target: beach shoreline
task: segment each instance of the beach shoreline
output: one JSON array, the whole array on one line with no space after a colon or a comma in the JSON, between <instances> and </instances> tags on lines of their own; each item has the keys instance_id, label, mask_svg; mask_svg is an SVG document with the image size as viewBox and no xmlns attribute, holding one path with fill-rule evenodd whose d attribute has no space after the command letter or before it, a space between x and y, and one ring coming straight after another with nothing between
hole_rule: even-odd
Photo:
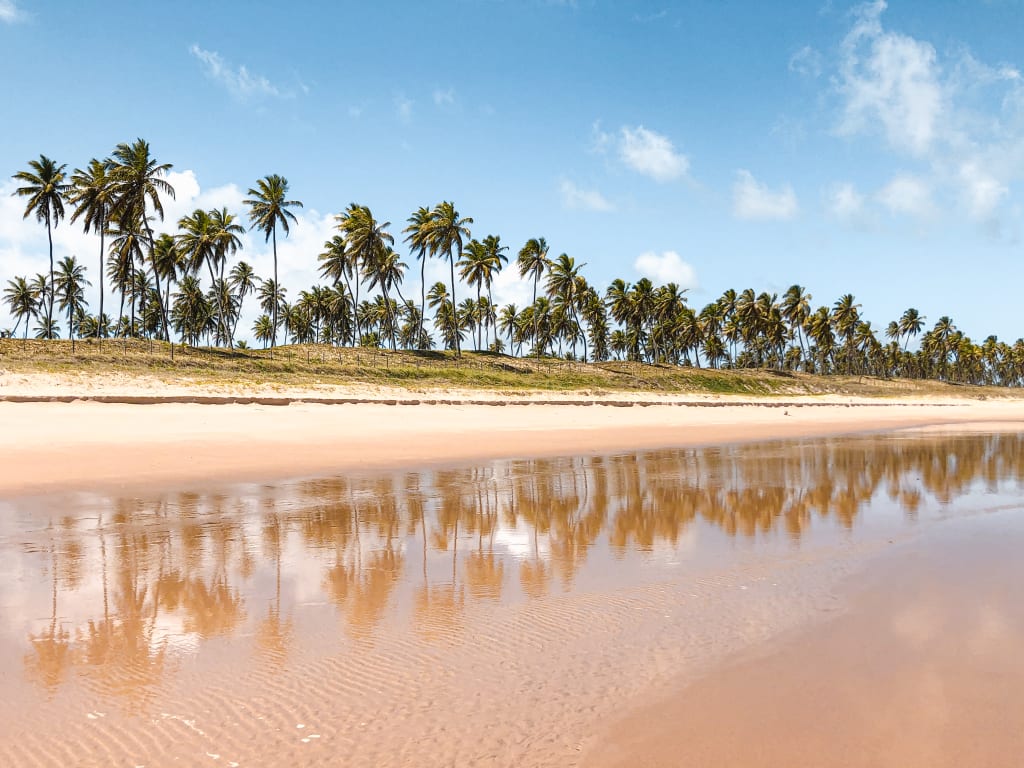
<instances>
[{"instance_id":1,"label":"beach shoreline","mask_svg":"<svg viewBox=\"0 0 1024 768\"><path fill-rule=\"evenodd\" d=\"M0 421L9 439L0 448L0 491L7 494L219 480L265 481L354 470L410 469L457 462L701 446L772 439L816 437L920 427L1024 422L1024 401L957 398L860 398L834 395L769 397L587 392L419 391L374 387L342 387L268 390L174 386L163 388L118 377L92 377L85 381L50 375L22 378L0 389Z\"/></svg>"}]
</instances>

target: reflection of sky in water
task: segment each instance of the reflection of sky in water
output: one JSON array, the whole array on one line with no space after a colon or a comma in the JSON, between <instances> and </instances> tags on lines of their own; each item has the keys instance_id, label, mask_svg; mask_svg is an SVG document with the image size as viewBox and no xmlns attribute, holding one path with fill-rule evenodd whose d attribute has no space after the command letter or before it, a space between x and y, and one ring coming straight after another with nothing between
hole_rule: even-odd
<instances>
[{"instance_id":1,"label":"reflection of sky in water","mask_svg":"<svg viewBox=\"0 0 1024 768\"><path fill-rule=\"evenodd\" d=\"M1020 505L1024 458L1024 436L1007 435L895 435L649 452L609 457L500 461L469 467L219 487L211 490L120 496L88 493L0 502L0 673L10 680L20 665L47 667L41 678L60 684L98 667L162 665L163 656L182 659L199 654L217 637L249 653L287 654L287 645L330 637L334 643L368 643L381 631L417 632L432 641L458 630L467 613L494 603L511 604L557 594L639 585L877 536L938 519ZM910 637L926 621L908 615L904 629Z\"/></svg>"}]
</instances>

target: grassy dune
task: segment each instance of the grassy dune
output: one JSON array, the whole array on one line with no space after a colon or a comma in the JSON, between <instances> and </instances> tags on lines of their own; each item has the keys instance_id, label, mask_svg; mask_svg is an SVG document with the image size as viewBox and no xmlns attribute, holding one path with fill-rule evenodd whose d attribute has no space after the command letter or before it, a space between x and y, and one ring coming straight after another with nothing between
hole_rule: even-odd
<instances>
[{"instance_id":1,"label":"grassy dune","mask_svg":"<svg viewBox=\"0 0 1024 768\"><path fill-rule=\"evenodd\" d=\"M523 359L487 353L466 352L461 359L448 352L415 352L333 348L325 345L294 345L277 348L272 358L264 349L246 351L174 346L173 359L168 343L117 339L76 341L74 352L70 341L0 339L0 372L93 375L114 374L160 380L177 384L310 386L368 384L416 389L459 388L523 391L631 392L760 395L805 395L834 394L887 397L904 396L1018 397L1024 393L1000 387L981 387L912 380L886 380L870 377L826 376L765 370L724 371L626 362L574 363L558 360Z\"/></svg>"}]
</instances>

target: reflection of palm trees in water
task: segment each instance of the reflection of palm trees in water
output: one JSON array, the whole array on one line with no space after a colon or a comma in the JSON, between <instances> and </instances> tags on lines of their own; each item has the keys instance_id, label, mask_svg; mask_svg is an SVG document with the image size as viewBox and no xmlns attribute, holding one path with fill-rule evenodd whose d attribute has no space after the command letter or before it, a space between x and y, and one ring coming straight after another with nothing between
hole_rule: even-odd
<instances>
[{"instance_id":1,"label":"reflection of palm trees in water","mask_svg":"<svg viewBox=\"0 0 1024 768\"><path fill-rule=\"evenodd\" d=\"M531 598L546 594L555 580L569 586L603 536L615 554L677 545L694 525L737 537L755 538L778 529L797 542L823 518L845 529L854 526L864 506L877 498L899 506L908 518L957 498L977 484L996 491L1005 479L1024 478L1024 435L844 439L648 452L623 456L500 462L480 467L418 474L336 478L267 487L250 497L195 493L166 496L148 503L117 498L91 530L70 516L43 533L29 549L46 562L48 624L29 636L25 668L46 690L55 690L72 670L100 689L141 703L160 680L177 632L191 636L190 644L252 626L261 655L283 664L294 641L294 620L283 604L283 582L289 578L288 542L299 543L302 558L318 560L323 590L345 617L349 634L360 641L372 638L392 605L406 565L403 540L420 551L423 574L412 596L415 628L425 638L446 639L460 632L469 601L502 599L508 568L515 568L522 593ZM89 543L98 557L102 603L95 616L73 627L59 614L83 578ZM272 561L274 577L265 612L246 615L245 585ZM251 528L253 502L263 503L257 529Z\"/></svg>"},{"instance_id":2,"label":"reflection of palm trees in water","mask_svg":"<svg viewBox=\"0 0 1024 768\"><path fill-rule=\"evenodd\" d=\"M51 541L50 547L51 605L51 617L48 626L40 632L28 635L33 653L25 658L25 662L30 677L36 680L52 694L62 681L71 662L70 653L70 634L58 620L58 569L55 543Z\"/></svg>"},{"instance_id":3,"label":"reflection of palm trees in water","mask_svg":"<svg viewBox=\"0 0 1024 768\"><path fill-rule=\"evenodd\" d=\"M281 566L283 535L281 516L272 512L265 515L263 529L264 550L269 551L275 566L275 594L268 606L267 613L258 626L256 636L258 648L267 659L279 664L284 663L293 632L293 623L291 617L282 617L281 608Z\"/></svg>"}]
</instances>

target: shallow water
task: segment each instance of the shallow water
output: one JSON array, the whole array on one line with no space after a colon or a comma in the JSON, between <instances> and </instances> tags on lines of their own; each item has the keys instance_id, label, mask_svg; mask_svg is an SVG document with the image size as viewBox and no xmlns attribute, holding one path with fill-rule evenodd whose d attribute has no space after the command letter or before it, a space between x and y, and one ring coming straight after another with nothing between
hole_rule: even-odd
<instances>
[{"instance_id":1,"label":"shallow water","mask_svg":"<svg viewBox=\"0 0 1024 768\"><path fill-rule=\"evenodd\" d=\"M880 552L939 524L1024 508L1024 436L1016 434L901 434L644 452L603 457L500 461L471 466L299 480L285 483L160 490L145 494L81 493L0 500L0 763L7 765L193 765L338 762L348 765L565 765L574 762L598 722L664 682L836 611L835 584Z\"/></svg>"}]
</instances>

